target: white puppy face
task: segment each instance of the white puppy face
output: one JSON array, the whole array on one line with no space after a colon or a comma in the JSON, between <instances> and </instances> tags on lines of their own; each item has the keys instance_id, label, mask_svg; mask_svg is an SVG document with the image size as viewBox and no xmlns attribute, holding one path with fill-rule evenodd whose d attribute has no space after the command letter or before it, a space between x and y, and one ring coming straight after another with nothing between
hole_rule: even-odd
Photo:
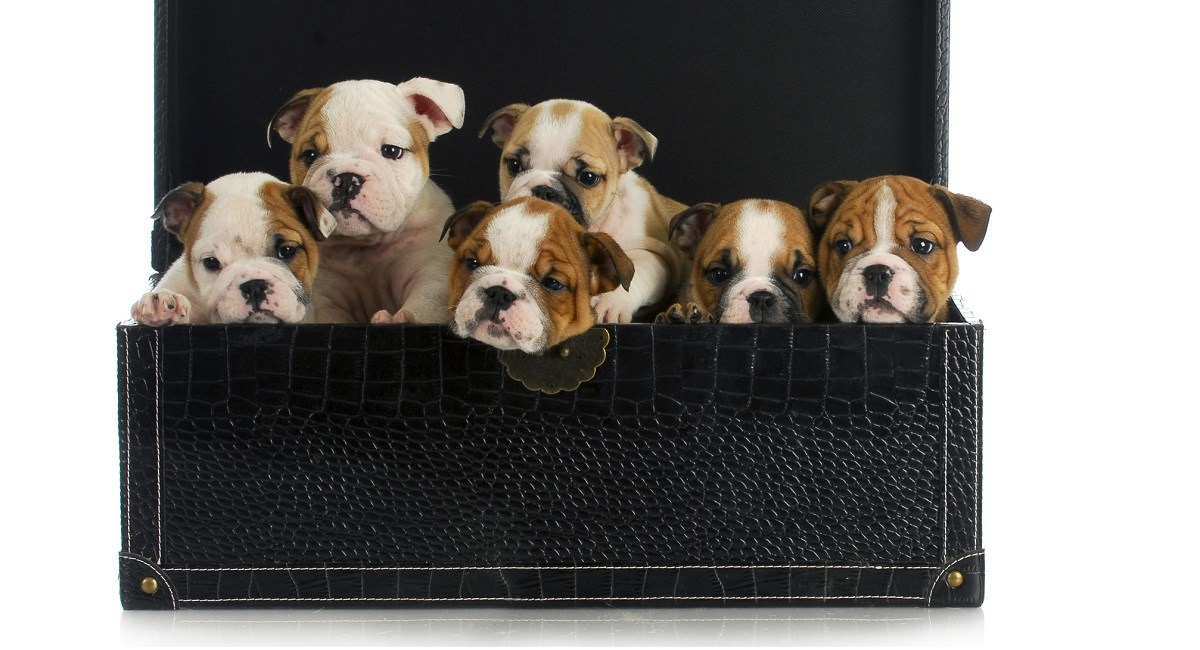
<instances>
[{"instance_id":1,"label":"white puppy face","mask_svg":"<svg viewBox=\"0 0 1200 650\"><path fill-rule=\"evenodd\" d=\"M305 317L318 261L317 239L334 228L333 218L309 191L284 184L264 173L226 175L205 186L191 182L169 194L158 207L166 226L185 243L184 257L176 263L186 264L197 298L192 308L205 315L200 322L239 323L295 323Z\"/></svg>"},{"instance_id":2,"label":"white puppy face","mask_svg":"<svg viewBox=\"0 0 1200 650\"><path fill-rule=\"evenodd\" d=\"M336 235L359 237L402 230L429 177L429 144L439 135L461 126L465 107L462 90L456 85L418 78L397 85L373 80L344 81L325 88L300 92L274 116L271 127L293 146L290 168L292 183L301 184L313 191L337 219Z\"/></svg>"}]
</instances>

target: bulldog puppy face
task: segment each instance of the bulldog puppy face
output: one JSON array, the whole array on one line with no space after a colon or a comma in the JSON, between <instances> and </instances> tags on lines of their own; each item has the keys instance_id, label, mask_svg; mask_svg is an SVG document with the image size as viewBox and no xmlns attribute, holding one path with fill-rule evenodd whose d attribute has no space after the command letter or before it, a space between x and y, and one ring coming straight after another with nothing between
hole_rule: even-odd
<instances>
[{"instance_id":1,"label":"bulldog puppy face","mask_svg":"<svg viewBox=\"0 0 1200 650\"><path fill-rule=\"evenodd\" d=\"M527 196L531 196L558 204L567 210L577 223L586 227L602 222L617 197L618 180L622 174L637 167L646 159L652 158L657 145L657 139L633 120L623 117L611 118L593 105L580 101L559 99L546 101L531 107L525 104L512 104L497 111L487 118L479 135L483 137L491 128L493 141L502 149L499 172L500 193L504 200Z\"/></svg>"},{"instance_id":2,"label":"bulldog puppy face","mask_svg":"<svg viewBox=\"0 0 1200 650\"><path fill-rule=\"evenodd\" d=\"M814 238L802 212L794 206L779 201L759 200L742 200L724 206L708 203L698 204L677 215L670 225L671 238L692 260L690 298L717 321L727 323L802 323L814 321L823 304L815 269Z\"/></svg>"},{"instance_id":3,"label":"bulldog puppy face","mask_svg":"<svg viewBox=\"0 0 1200 650\"><path fill-rule=\"evenodd\" d=\"M822 185L810 198L810 216L815 231L822 233L818 247L818 266L832 310L842 322L870 322L874 323L929 322L945 319L948 300L958 273L956 243L962 241L971 252L980 248L992 209L980 201L907 176L884 176L858 182L842 181Z\"/></svg>"},{"instance_id":4,"label":"bulldog puppy face","mask_svg":"<svg viewBox=\"0 0 1200 650\"><path fill-rule=\"evenodd\" d=\"M337 219L336 235L358 237L401 230L429 177L429 145L436 137L462 125L465 108L464 94L458 86L423 78L416 78L397 85L378 81L363 80L339 82L328 87L301 91L275 113L269 128L293 146L289 169L292 183L310 188Z\"/></svg>"},{"instance_id":5,"label":"bulldog puppy face","mask_svg":"<svg viewBox=\"0 0 1200 650\"><path fill-rule=\"evenodd\" d=\"M304 318L319 260L317 242L336 226L333 218L308 189L287 185L262 172L226 175L206 185L189 182L165 195L154 214L163 219L165 227L184 243L183 257L175 263L186 265L186 274L200 301L192 307L208 315L202 321L226 323L295 323Z\"/></svg>"},{"instance_id":6,"label":"bulldog puppy face","mask_svg":"<svg viewBox=\"0 0 1200 650\"><path fill-rule=\"evenodd\" d=\"M497 205L477 201L448 218L442 237L449 235L449 244L456 252L450 271L450 303L453 314L453 330L457 335L476 339L502 350L518 349L534 355L590 328L596 320L589 301L593 295L628 286L633 274L633 264L619 246L605 233L587 233L563 207L527 196Z\"/></svg>"}]
</instances>

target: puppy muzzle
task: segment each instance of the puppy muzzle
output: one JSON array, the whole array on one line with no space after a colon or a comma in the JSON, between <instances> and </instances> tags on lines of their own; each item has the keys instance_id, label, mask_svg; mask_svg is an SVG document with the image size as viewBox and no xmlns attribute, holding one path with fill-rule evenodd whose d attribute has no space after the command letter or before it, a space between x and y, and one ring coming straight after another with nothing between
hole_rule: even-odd
<instances>
[{"instance_id":1,"label":"puppy muzzle","mask_svg":"<svg viewBox=\"0 0 1200 650\"><path fill-rule=\"evenodd\" d=\"M925 313L927 302L919 274L903 258L891 253L868 253L848 264L844 270L832 299L832 308L842 322L892 323L913 322L928 322L930 315Z\"/></svg>"},{"instance_id":2,"label":"puppy muzzle","mask_svg":"<svg viewBox=\"0 0 1200 650\"><path fill-rule=\"evenodd\" d=\"M499 349L508 350L518 349L528 353L538 354L544 350L552 325L548 315L540 301L540 295L532 278L527 275L493 266L476 269L473 279L456 306L453 330L457 335L478 340Z\"/></svg>"},{"instance_id":3,"label":"puppy muzzle","mask_svg":"<svg viewBox=\"0 0 1200 650\"><path fill-rule=\"evenodd\" d=\"M232 264L224 269L216 280L210 299L212 311L217 322L228 323L296 323L303 319L307 311L308 293L287 266L277 261L263 259Z\"/></svg>"},{"instance_id":4,"label":"puppy muzzle","mask_svg":"<svg viewBox=\"0 0 1200 650\"><path fill-rule=\"evenodd\" d=\"M505 201L526 196L530 196L556 204L567 210L572 216L575 221L586 228L588 224L577 196L568 189L562 181L561 173L538 170L528 170L515 177L504 197Z\"/></svg>"},{"instance_id":5,"label":"puppy muzzle","mask_svg":"<svg viewBox=\"0 0 1200 650\"><path fill-rule=\"evenodd\" d=\"M794 299L774 279L765 277L734 279L724 294L719 304L719 313L716 320L725 323L802 323L803 316Z\"/></svg>"}]
</instances>

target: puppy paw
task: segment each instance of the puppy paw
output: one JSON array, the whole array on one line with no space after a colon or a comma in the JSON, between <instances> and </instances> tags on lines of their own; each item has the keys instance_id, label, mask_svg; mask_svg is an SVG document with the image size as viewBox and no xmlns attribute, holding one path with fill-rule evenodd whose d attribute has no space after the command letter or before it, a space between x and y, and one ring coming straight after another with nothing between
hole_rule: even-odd
<instances>
[{"instance_id":1,"label":"puppy paw","mask_svg":"<svg viewBox=\"0 0 1200 650\"><path fill-rule=\"evenodd\" d=\"M371 324L415 324L416 320L411 311L406 308L402 308L393 315L385 310L381 310L375 313L370 320Z\"/></svg>"},{"instance_id":2,"label":"puppy paw","mask_svg":"<svg viewBox=\"0 0 1200 650\"><path fill-rule=\"evenodd\" d=\"M633 314L639 306L629 293L623 289L620 288L591 298L591 305L595 313L597 323L628 323L632 321Z\"/></svg>"},{"instance_id":3,"label":"puppy paw","mask_svg":"<svg viewBox=\"0 0 1200 650\"><path fill-rule=\"evenodd\" d=\"M185 324L190 322L191 305L188 299L181 295L167 290L147 292L141 299L134 304L131 310L131 318L140 324L155 327L167 325Z\"/></svg>"},{"instance_id":4,"label":"puppy paw","mask_svg":"<svg viewBox=\"0 0 1200 650\"><path fill-rule=\"evenodd\" d=\"M662 324L694 324L715 322L713 316L696 303L689 303L685 305L675 303L656 317L655 322Z\"/></svg>"}]
</instances>

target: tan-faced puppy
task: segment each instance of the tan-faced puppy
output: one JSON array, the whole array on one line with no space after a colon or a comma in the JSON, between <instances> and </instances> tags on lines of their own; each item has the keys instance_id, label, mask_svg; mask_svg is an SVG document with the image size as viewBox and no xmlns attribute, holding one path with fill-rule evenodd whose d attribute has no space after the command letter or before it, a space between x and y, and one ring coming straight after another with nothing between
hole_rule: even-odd
<instances>
[{"instance_id":1,"label":"tan-faced puppy","mask_svg":"<svg viewBox=\"0 0 1200 650\"><path fill-rule=\"evenodd\" d=\"M476 339L502 350L518 349L535 355L589 329L596 323L591 298L619 287L628 287L635 273L632 263L619 246L607 233L587 233L562 206L526 196L496 205L477 201L454 214L446 223L444 231L455 254L449 277L453 330L457 335Z\"/></svg>"},{"instance_id":2,"label":"tan-faced puppy","mask_svg":"<svg viewBox=\"0 0 1200 650\"><path fill-rule=\"evenodd\" d=\"M144 295L132 308L132 318L142 324L154 326L188 323L295 323L305 319L319 259L318 242L336 226L332 216L309 189L288 185L265 173L239 173L221 177L208 184L188 183L171 191L162 199L154 214L184 245L183 255L171 265L154 290Z\"/></svg>"},{"instance_id":3,"label":"tan-faced puppy","mask_svg":"<svg viewBox=\"0 0 1200 650\"><path fill-rule=\"evenodd\" d=\"M480 137L492 129L494 142L502 149L499 175L502 200L530 195L559 204L590 232L607 233L625 250L637 270L633 284L592 298L598 320L605 323L630 322L639 310L652 316L664 302L673 298L685 273L685 260L667 243L669 219L687 206L662 196L633 170L655 154L657 139L632 119L621 117L613 118L586 102L558 99L534 105L514 104L496 111L485 121Z\"/></svg>"},{"instance_id":4,"label":"tan-faced puppy","mask_svg":"<svg viewBox=\"0 0 1200 650\"><path fill-rule=\"evenodd\" d=\"M293 146L289 169L292 182L312 189L338 221L333 235L321 244L323 263L313 299L322 322L446 322L446 270L451 253L437 241L444 219L454 211L448 196L430 180L430 143L453 128L461 127L465 109L463 91L456 85L416 77L399 85L369 80L348 81L300 92L276 112L269 126Z\"/></svg>"},{"instance_id":5,"label":"tan-faced puppy","mask_svg":"<svg viewBox=\"0 0 1200 650\"><path fill-rule=\"evenodd\" d=\"M956 245L961 240L971 252L982 244L992 209L980 201L908 176L884 176L860 181L838 181L819 187L810 199L810 217L815 231L821 233L818 249L818 270L833 311L842 322L920 323L944 320L948 311L948 301L958 273Z\"/></svg>"},{"instance_id":6,"label":"tan-faced puppy","mask_svg":"<svg viewBox=\"0 0 1200 650\"><path fill-rule=\"evenodd\" d=\"M698 204L680 213L671 222L671 238L692 261L690 277L683 293L685 304L675 304L658 317L658 322L813 323L824 306L824 299L816 277L816 260L813 236L801 210L787 203L767 200L741 200L724 206L708 203Z\"/></svg>"}]
</instances>

